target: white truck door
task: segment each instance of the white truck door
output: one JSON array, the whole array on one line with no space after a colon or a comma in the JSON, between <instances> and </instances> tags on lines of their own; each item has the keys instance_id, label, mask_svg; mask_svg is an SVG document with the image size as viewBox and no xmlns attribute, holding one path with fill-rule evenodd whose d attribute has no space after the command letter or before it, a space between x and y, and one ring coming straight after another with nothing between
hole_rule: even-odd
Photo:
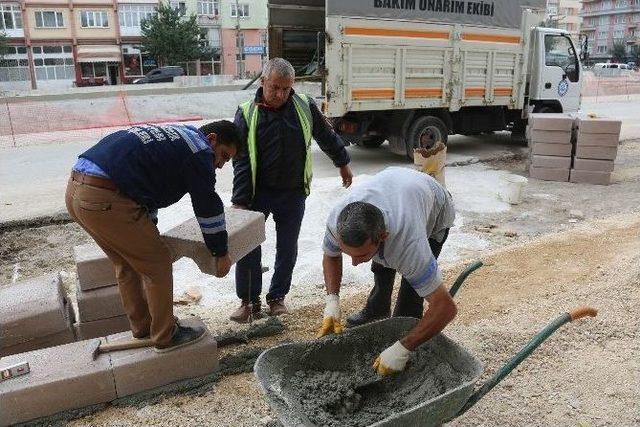
<instances>
[{"instance_id":1,"label":"white truck door","mask_svg":"<svg viewBox=\"0 0 640 427\"><path fill-rule=\"evenodd\" d=\"M558 100L562 106L564 112L575 112L579 110L581 97L582 74L579 61L571 38L565 33L542 31L538 33L539 41L538 45L541 52L538 56L541 60L539 66L540 73L537 100Z\"/></svg>"}]
</instances>

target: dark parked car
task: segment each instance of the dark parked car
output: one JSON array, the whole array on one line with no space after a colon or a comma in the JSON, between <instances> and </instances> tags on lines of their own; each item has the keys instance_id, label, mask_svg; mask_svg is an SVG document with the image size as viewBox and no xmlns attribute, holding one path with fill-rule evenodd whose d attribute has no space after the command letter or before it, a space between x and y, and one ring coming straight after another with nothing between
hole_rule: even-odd
<instances>
[{"instance_id":1,"label":"dark parked car","mask_svg":"<svg viewBox=\"0 0 640 427\"><path fill-rule=\"evenodd\" d=\"M182 76L185 74L183 68L178 66L165 66L153 70L147 73L144 77L137 79L132 82L135 84L154 83L167 82L173 82L174 77L178 76Z\"/></svg>"}]
</instances>

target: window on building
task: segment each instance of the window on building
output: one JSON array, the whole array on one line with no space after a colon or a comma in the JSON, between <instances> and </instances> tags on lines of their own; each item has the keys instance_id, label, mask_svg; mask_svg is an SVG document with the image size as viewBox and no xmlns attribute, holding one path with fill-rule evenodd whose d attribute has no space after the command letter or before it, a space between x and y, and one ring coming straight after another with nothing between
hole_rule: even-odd
<instances>
[{"instance_id":1,"label":"window on building","mask_svg":"<svg viewBox=\"0 0 640 427\"><path fill-rule=\"evenodd\" d=\"M119 9L120 25L121 27L132 28L140 28L142 20L148 19L157 14L156 6L149 4L119 4L118 9Z\"/></svg>"},{"instance_id":2,"label":"window on building","mask_svg":"<svg viewBox=\"0 0 640 427\"><path fill-rule=\"evenodd\" d=\"M603 46L601 45L597 47L597 52L598 54L602 54L607 53L607 46Z\"/></svg>"},{"instance_id":3,"label":"window on building","mask_svg":"<svg viewBox=\"0 0 640 427\"><path fill-rule=\"evenodd\" d=\"M64 21L62 12L50 11L36 11L35 14L36 28L60 28L64 27Z\"/></svg>"},{"instance_id":4,"label":"window on building","mask_svg":"<svg viewBox=\"0 0 640 427\"><path fill-rule=\"evenodd\" d=\"M607 32L605 31L599 31L597 37L599 39L606 39L607 37Z\"/></svg>"},{"instance_id":5,"label":"window on building","mask_svg":"<svg viewBox=\"0 0 640 427\"><path fill-rule=\"evenodd\" d=\"M71 45L64 46L54 45L46 45L44 46L34 46L32 49L37 80L71 80L75 78L75 72Z\"/></svg>"},{"instance_id":6,"label":"window on building","mask_svg":"<svg viewBox=\"0 0 640 427\"><path fill-rule=\"evenodd\" d=\"M29 81L30 79L27 52L25 46L8 46L0 62L0 82L19 81Z\"/></svg>"},{"instance_id":7,"label":"window on building","mask_svg":"<svg viewBox=\"0 0 640 427\"><path fill-rule=\"evenodd\" d=\"M198 0L197 7L198 15L207 15L216 16L219 14L218 7L218 1L212 0Z\"/></svg>"},{"instance_id":8,"label":"window on building","mask_svg":"<svg viewBox=\"0 0 640 427\"><path fill-rule=\"evenodd\" d=\"M231 17L249 18L249 4L241 3L237 4L232 2L231 7Z\"/></svg>"},{"instance_id":9,"label":"window on building","mask_svg":"<svg viewBox=\"0 0 640 427\"><path fill-rule=\"evenodd\" d=\"M154 59L147 55L142 53L138 46L126 45L122 49L125 72L125 76L129 77L136 76L141 76L156 68L157 68L157 63Z\"/></svg>"},{"instance_id":10,"label":"window on building","mask_svg":"<svg viewBox=\"0 0 640 427\"><path fill-rule=\"evenodd\" d=\"M23 25L21 12L19 4L8 4L0 3L0 30L5 30L22 29Z\"/></svg>"},{"instance_id":11,"label":"window on building","mask_svg":"<svg viewBox=\"0 0 640 427\"><path fill-rule=\"evenodd\" d=\"M626 18L625 15L621 14L615 16L615 23L618 24L623 24L626 22Z\"/></svg>"},{"instance_id":12,"label":"window on building","mask_svg":"<svg viewBox=\"0 0 640 427\"><path fill-rule=\"evenodd\" d=\"M106 63L102 62L98 62L96 63L81 63L81 73L83 78L107 78L107 72Z\"/></svg>"},{"instance_id":13,"label":"window on building","mask_svg":"<svg viewBox=\"0 0 640 427\"><path fill-rule=\"evenodd\" d=\"M607 25L609 22L609 16L601 16L599 19L599 25Z\"/></svg>"},{"instance_id":14,"label":"window on building","mask_svg":"<svg viewBox=\"0 0 640 427\"><path fill-rule=\"evenodd\" d=\"M177 1L171 1L170 4L173 9L178 11L181 16L187 15L186 14L186 4L185 2Z\"/></svg>"},{"instance_id":15,"label":"window on building","mask_svg":"<svg viewBox=\"0 0 640 427\"><path fill-rule=\"evenodd\" d=\"M81 26L84 28L106 28L109 26L108 21L108 15L106 11L100 11L82 10L81 13Z\"/></svg>"}]
</instances>

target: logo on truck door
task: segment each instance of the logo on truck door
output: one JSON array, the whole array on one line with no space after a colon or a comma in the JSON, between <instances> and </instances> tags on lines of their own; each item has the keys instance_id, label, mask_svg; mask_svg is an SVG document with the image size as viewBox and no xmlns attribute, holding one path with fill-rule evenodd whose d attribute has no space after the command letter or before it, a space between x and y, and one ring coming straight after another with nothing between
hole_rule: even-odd
<instances>
[{"instance_id":1,"label":"logo on truck door","mask_svg":"<svg viewBox=\"0 0 640 427\"><path fill-rule=\"evenodd\" d=\"M558 85L558 93L560 97L563 97L568 93L569 89L569 83L567 79L563 79Z\"/></svg>"}]
</instances>

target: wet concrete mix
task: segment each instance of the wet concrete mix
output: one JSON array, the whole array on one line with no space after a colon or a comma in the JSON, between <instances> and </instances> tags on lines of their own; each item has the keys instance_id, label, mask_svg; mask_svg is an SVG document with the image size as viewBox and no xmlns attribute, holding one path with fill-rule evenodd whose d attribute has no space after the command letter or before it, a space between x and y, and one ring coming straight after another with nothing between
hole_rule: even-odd
<instances>
[{"instance_id":1,"label":"wet concrete mix","mask_svg":"<svg viewBox=\"0 0 640 427\"><path fill-rule=\"evenodd\" d=\"M341 426L350 427L367 426L423 403L460 385L468 379L464 373L460 373L428 347L423 346L413 353L404 372L374 382L379 378L371 366L380 351L370 351L377 348L374 342L354 344L354 352L348 359L348 364L337 364L340 370L324 369L308 369L313 364L301 363L305 368L296 371L284 381L283 387L290 391L290 397L299 405L298 410L302 413L314 424L320 426ZM303 360L318 356L318 352L309 350ZM358 350L358 348L369 348L369 351Z\"/></svg>"}]
</instances>

